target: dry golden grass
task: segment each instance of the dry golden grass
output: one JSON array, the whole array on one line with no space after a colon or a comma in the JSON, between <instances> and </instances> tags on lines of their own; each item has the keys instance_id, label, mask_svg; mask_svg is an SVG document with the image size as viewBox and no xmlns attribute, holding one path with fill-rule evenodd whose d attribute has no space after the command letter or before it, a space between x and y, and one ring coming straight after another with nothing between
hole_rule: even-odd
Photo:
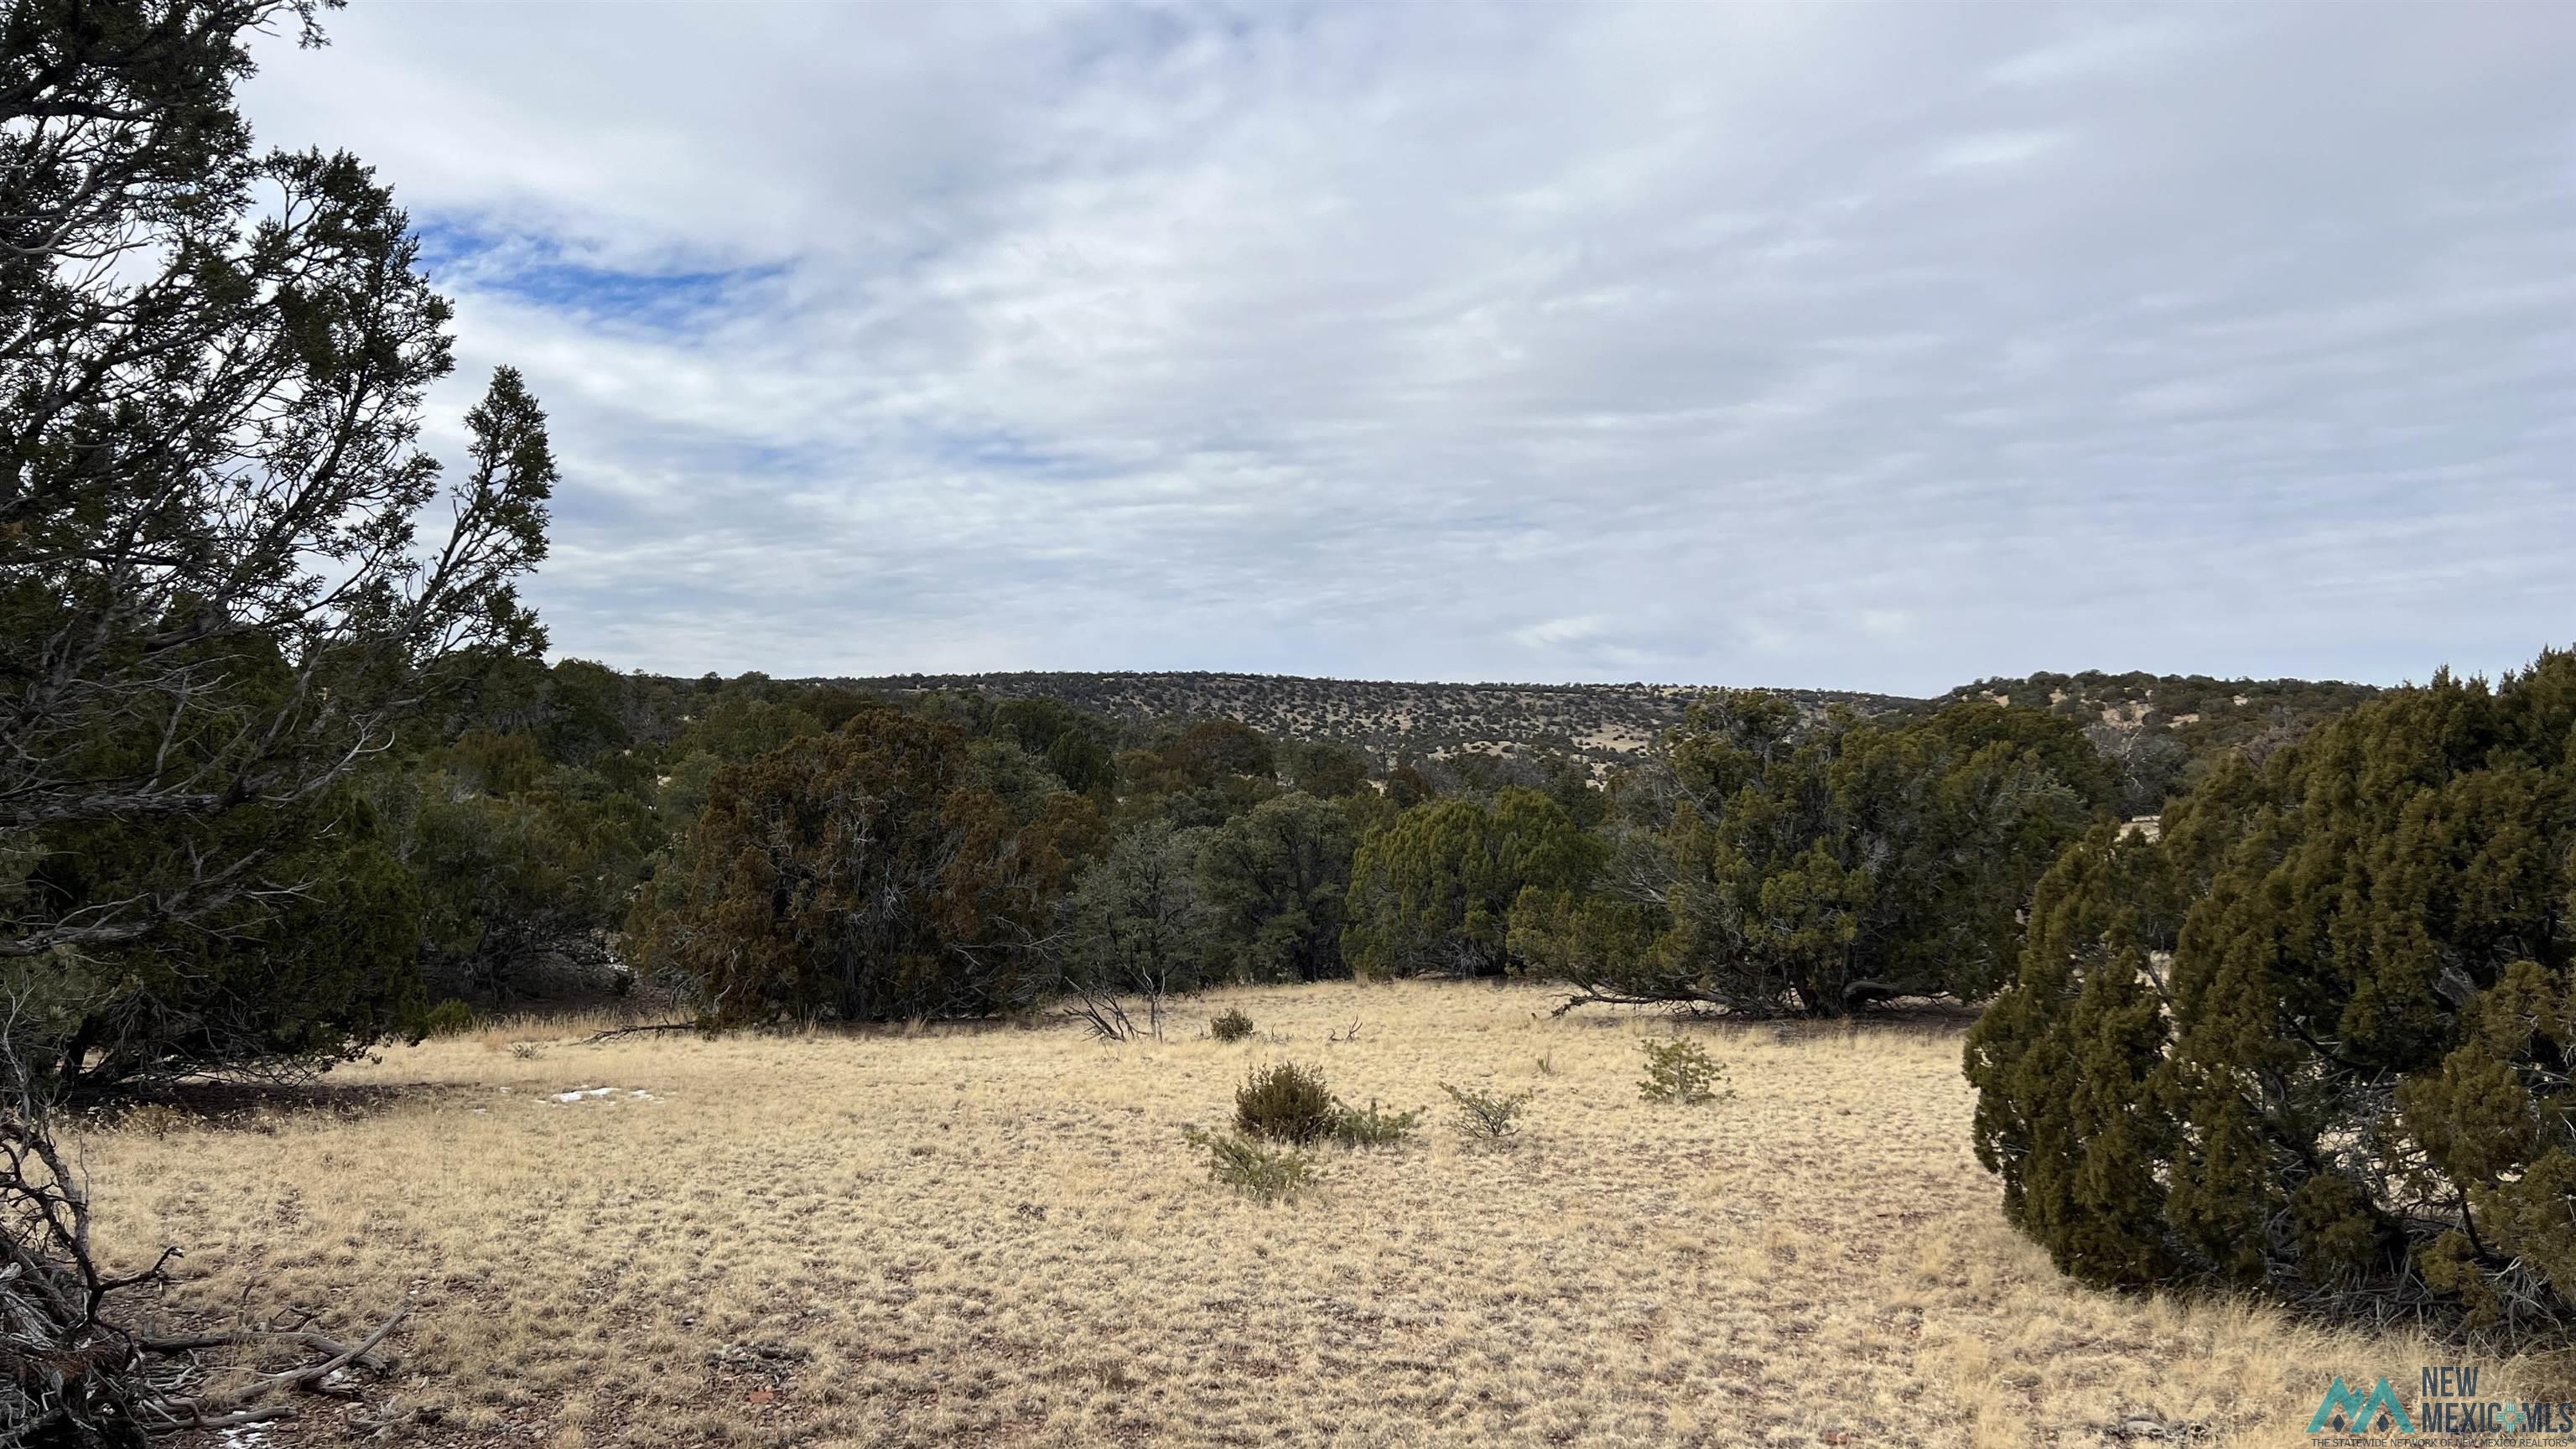
<instances>
[{"instance_id":1,"label":"dry golden grass","mask_svg":"<svg viewBox=\"0 0 2576 1449\"><path fill-rule=\"evenodd\" d=\"M169 1241L188 1246L182 1309L332 1301L354 1322L417 1292L420 1310L399 1335L401 1401L436 1413L433 1441L605 1444L2096 1445L2133 1417L2210 1425L2217 1443L2300 1444L2327 1374L2399 1380L2446 1356L2409 1337L2331 1333L2237 1304L2124 1299L2071 1288L1999 1220L1995 1186L1969 1154L1956 1030L1912 1028L1777 1038L1769 1029L1690 1027L1729 1068L1735 1099L1693 1108L1640 1102L1638 1037L1670 1029L1651 1016L1548 1016L1536 991L1423 985L1230 991L1184 1010L1168 1043L1104 1047L1065 1029L549 1044L525 1057L507 1032L395 1051L334 1080L433 1086L369 1117L275 1116L260 1129L109 1132L86 1143L112 1246L131 1260ZM1248 1064L1285 1057L1321 1065L1346 1099L1431 1109L1418 1142L1378 1153L1325 1149L1320 1192L1265 1209L1208 1182L1180 1129L1221 1123ZM1440 1081L1535 1092L1520 1139L1470 1147L1451 1131ZM1265 1035L1232 1047L1193 1038L1228 1005L1247 1010ZM277 1442L327 1434L329 1417L280 1430Z\"/></svg>"}]
</instances>

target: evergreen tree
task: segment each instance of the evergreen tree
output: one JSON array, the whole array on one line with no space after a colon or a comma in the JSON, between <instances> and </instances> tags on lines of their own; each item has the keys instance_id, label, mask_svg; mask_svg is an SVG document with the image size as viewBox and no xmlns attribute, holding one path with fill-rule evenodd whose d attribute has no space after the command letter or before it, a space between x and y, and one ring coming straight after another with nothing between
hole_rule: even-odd
<instances>
[{"instance_id":1,"label":"evergreen tree","mask_svg":"<svg viewBox=\"0 0 2576 1449\"><path fill-rule=\"evenodd\" d=\"M1356 974L1373 977L1436 973L1482 976L1501 975L1523 965L1507 934L1511 910L1525 892L1579 893L1588 883L1599 862L1599 841L1582 831L1558 804L1538 791L1511 786L1487 800L1444 798L1407 811L1369 836L1355 853L1342 952Z\"/></svg>"},{"instance_id":2,"label":"evergreen tree","mask_svg":"<svg viewBox=\"0 0 2576 1449\"><path fill-rule=\"evenodd\" d=\"M681 975L716 1022L746 1022L788 1017L862 1020L989 1013L1026 998L1058 897L1081 862L1077 852L1098 819L1074 796L1074 810L1045 808L1025 822L979 780L966 737L947 724L890 709L856 714L834 734L803 737L713 775L704 812L629 922L638 956Z\"/></svg>"},{"instance_id":3,"label":"evergreen tree","mask_svg":"<svg viewBox=\"0 0 2576 1449\"><path fill-rule=\"evenodd\" d=\"M2017 978L1971 1035L1966 1067L1979 1092L1977 1150L2004 1179L2007 1213L2068 1271L2100 1284L2214 1280L2383 1306L2443 1299L2478 1322L2566 1323L2576 1302L2576 1128L2568 1075L2576 1047L2576 656L2553 653L2493 688L2449 677L2379 697L2254 765L2240 756L2222 762L2168 811L2161 841L2098 830L2049 873Z\"/></svg>"},{"instance_id":4,"label":"evergreen tree","mask_svg":"<svg viewBox=\"0 0 2576 1449\"><path fill-rule=\"evenodd\" d=\"M1195 871L1204 831L1175 829L1167 820L1146 817L1114 834L1104 855L1081 872L1066 902L1068 924L1063 955L1067 981L1072 986L1110 993L1134 992L1157 1002L1171 994L1199 989L1209 980L1213 952Z\"/></svg>"},{"instance_id":5,"label":"evergreen tree","mask_svg":"<svg viewBox=\"0 0 2576 1449\"><path fill-rule=\"evenodd\" d=\"M459 654L533 656L543 641L514 584L542 555L553 464L543 414L517 374L502 368L465 418L467 467L451 480L418 445L426 389L451 370L448 304L430 289L407 218L365 166L345 154L258 152L232 98L251 67L242 38L281 14L311 24L314 8L238 0L23 0L0 18L0 490L0 908L0 959L31 963L11 989L23 997L61 985L78 1003L18 1013L18 1023L171 1022L205 1063L213 1041L163 997L118 1001L215 953L243 1006L223 1041L337 1046L381 1031L401 981L355 991L289 970L262 986L257 962L300 957L290 924L380 874L373 864L315 855L315 842L360 842L371 834L344 785L352 771L437 699ZM373 971L400 955L373 944L348 956ZM274 1006L276 1031L249 1022L250 1002ZM325 1001L350 1005L335 1039Z\"/></svg>"},{"instance_id":6,"label":"evergreen tree","mask_svg":"<svg viewBox=\"0 0 2576 1449\"><path fill-rule=\"evenodd\" d=\"M1298 791L1268 801L1210 831L1196 861L1199 887L1215 948L1227 958L1231 974L1246 981L1311 981L1348 975L1340 947L1358 833L1343 806Z\"/></svg>"},{"instance_id":7,"label":"evergreen tree","mask_svg":"<svg viewBox=\"0 0 2576 1449\"><path fill-rule=\"evenodd\" d=\"M1605 803L1609 865L1597 890L1536 890L1515 905L1514 947L1591 995L1610 1000L1705 1002L1741 1013L1835 1015L1893 996L1946 994L1973 999L1994 989L2017 954L2030 887L2060 849L2109 805L2117 779L2071 723L2034 711L1964 704L1892 729L1836 713L1810 727L1790 700L1741 692L1695 706L1657 769L1626 779Z\"/></svg>"}]
</instances>

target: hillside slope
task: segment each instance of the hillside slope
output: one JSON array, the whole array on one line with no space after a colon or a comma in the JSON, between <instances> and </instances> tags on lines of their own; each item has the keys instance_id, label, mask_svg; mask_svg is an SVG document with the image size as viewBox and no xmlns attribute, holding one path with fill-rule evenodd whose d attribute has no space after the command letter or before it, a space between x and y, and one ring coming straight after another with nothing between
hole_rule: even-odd
<instances>
[{"instance_id":1,"label":"hillside slope","mask_svg":"<svg viewBox=\"0 0 2576 1449\"><path fill-rule=\"evenodd\" d=\"M1408 756L1441 757L1466 749L1508 754L1558 752L1606 764L1641 759L1655 738L1682 722L1687 705L1711 692L1709 687L1636 684L1457 684L1344 680L1228 673L1029 672L964 675L904 675L840 680L836 683L898 696L942 689L977 689L1002 698L1048 697L1114 720L1137 723L1196 718L1233 718L1280 738L1325 738L1355 744L1385 763ZM1858 692L1779 690L1819 712L1837 701L1869 713L1920 706L1921 701Z\"/></svg>"},{"instance_id":2,"label":"hillside slope","mask_svg":"<svg viewBox=\"0 0 2576 1449\"><path fill-rule=\"evenodd\" d=\"M1327 738L1359 746L1384 764L1408 757L1440 759L1464 751L1514 755L1561 753L1608 766L1640 760L1665 731L1682 723L1688 705L1718 686L1390 682L1207 672L1011 672L845 678L828 682L899 697L941 690L978 690L998 698L1048 697L1112 720L1138 726L1205 718L1234 718L1279 738ZM1840 703L1864 714L1905 715L1973 699L2043 708L2081 719L2099 749L2125 763L2135 809L2150 812L2199 759L2235 747L2261 757L2328 718L2380 692L2375 686L2298 680L2220 680L2212 677L2088 671L1980 680L1929 700L1856 691L1781 690L1814 714Z\"/></svg>"},{"instance_id":3,"label":"hillside slope","mask_svg":"<svg viewBox=\"0 0 2576 1449\"><path fill-rule=\"evenodd\" d=\"M1950 691L1932 705L1979 699L2045 709L2083 721L2086 734L2101 752L2121 762L2126 780L2124 806L2133 814L2154 813L2165 797L2195 779L2194 766L2230 748L2244 751L2257 762L2320 723L2382 692L2377 687L2334 681L2218 679L2209 677L2087 671L2076 674L2039 673L2019 678L1982 680Z\"/></svg>"}]
</instances>

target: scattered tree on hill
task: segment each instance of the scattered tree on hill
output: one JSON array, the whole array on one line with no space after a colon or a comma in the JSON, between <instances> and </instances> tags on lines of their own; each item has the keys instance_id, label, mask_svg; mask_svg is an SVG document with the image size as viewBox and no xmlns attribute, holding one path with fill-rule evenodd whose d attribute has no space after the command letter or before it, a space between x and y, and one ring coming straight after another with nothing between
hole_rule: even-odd
<instances>
[{"instance_id":1,"label":"scattered tree on hill","mask_svg":"<svg viewBox=\"0 0 2576 1449\"><path fill-rule=\"evenodd\" d=\"M2006 1213L2069 1273L2105 1286L2217 1280L2381 1311L2447 1301L2475 1323L2566 1326L2576 1319L2576 1099L2568 1088L2576 1030L2576 656L2553 653L2493 688L2443 676L2363 705L2255 766L2227 760L2168 811L2161 841L2101 827L2057 863L2041 886L2018 976L1972 1032L1965 1064L1978 1093L1976 1149L2004 1179Z\"/></svg>"}]
</instances>

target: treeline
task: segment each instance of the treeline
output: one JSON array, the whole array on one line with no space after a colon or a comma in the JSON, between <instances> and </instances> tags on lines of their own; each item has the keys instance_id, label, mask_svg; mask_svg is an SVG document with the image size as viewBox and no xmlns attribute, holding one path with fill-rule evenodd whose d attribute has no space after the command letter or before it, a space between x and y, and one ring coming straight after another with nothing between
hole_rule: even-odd
<instances>
[{"instance_id":1,"label":"treeline","mask_svg":"<svg viewBox=\"0 0 2576 1449\"><path fill-rule=\"evenodd\" d=\"M1694 707L1650 762L1603 778L1571 758L1466 756L1381 767L1346 744L1270 738L1234 720L1112 722L1048 700L940 690L888 699L846 688L762 679L670 681L572 663L494 666L446 734L369 783L377 843L414 878L424 997L473 1001L647 982L718 1022L974 1015L1031 1011L1070 993L1165 996L1213 984L1419 974L1548 976L1600 1000L1692 1002L1753 1014L1836 1015L1902 996L1982 997L2009 973L2030 884L2063 847L2114 812L2118 772L2065 717L1979 701L1902 722L1809 711L1777 695L1725 693Z\"/></svg>"},{"instance_id":2,"label":"treeline","mask_svg":"<svg viewBox=\"0 0 2576 1449\"><path fill-rule=\"evenodd\" d=\"M1908 996L1983 999L2014 973L2031 886L2067 846L2130 805L2124 766L2072 712L1977 696L1914 715L1863 715L1758 692L1718 693L1692 707L1646 762L1602 775L1583 760L1540 753L1379 762L1345 743L1272 738L1236 720L1103 719L1049 698L934 689L888 695L827 683L624 675L589 662L477 659L450 712L414 727L354 788L364 819L336 836L343 914L374 922L373 936L335 935L300 915L295 940L337 942L304 990L265 993L360 1035L420 1022L434 1003L495 1004L650 986L715 1022L983 1015L1033 1011L1071 993L1163 997L1213 984L1421 974L1544 976L1594 1000L1684 1002L1749 1014L1837 1015Z\"/></svg>"}]
</instances>

